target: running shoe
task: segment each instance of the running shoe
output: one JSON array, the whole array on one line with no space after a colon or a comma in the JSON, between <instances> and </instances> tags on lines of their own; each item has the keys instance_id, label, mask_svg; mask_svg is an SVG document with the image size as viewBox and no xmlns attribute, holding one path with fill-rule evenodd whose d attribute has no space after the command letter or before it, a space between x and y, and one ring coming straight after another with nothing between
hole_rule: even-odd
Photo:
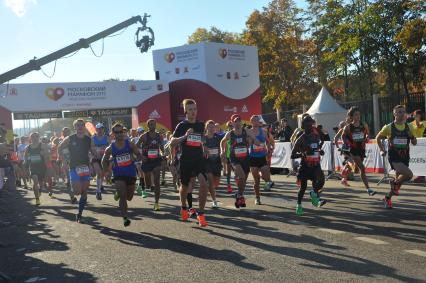
<instances>
[{"instance_id":1,"label":"running shoe","mask_svg":"<svg viewBox=\"0 0 426 283\"><path fill-rule=\"evenodd\" d=\"M388 209L392 209L393 207L391 198L389 198L385 196L385 198L383 200L384 204L384 208Z\"/></svg>"},{"instance_id":2,"label":"running shoe","mask_svg":"<svg viewBox=\"0 0 426 283\"><path fill-rule=\"evenodd\" d=\"M205 218L205 215L203 214L201 214L197 216L198 223L200 227L204 227L208 226L207 222Z\"/></svg>"},{"instance_id":3,"label":"running shoe","mask_svg":"<svg viewBox=\"0 0 426 283\"><path fill-rule=\"evenodd\" d=\"M227 193L232 193L233 191L231 184L228 184L227 187Z\"/></svg>"},{"instance_id":4,"label":"running shoe","mask_svg":"<svg viewBox=\"0 0 426 283\"><path fill-rule=\"evenodd\" d=\"M255 205L261 205L260 196L259 196L255 198Z\"/></svg>"},{"instance_id":5,"label":"running shoe","mask_svg":"<svg viewBox=\"0 0 426 283\"><path fill-rule=\"evenodd\" d=\"M196 210L193 208L189 208L188 213L189 218L192 218L196 216L197 214Z\"/></svg>"},{"instance_id":6,"label":"running shoe","mask_svg":"<svg viewBox=\"0 0 426 283\"><path fill-rule=\"evenodd\" d=\"M159 203L154 203L154 206L153 210L155 211L159 211L160 209Z\"/></svg>"},{"instance_id":7,"label":"running shoe","mask_svg":"<svg viewBox=\"0 0 426 283\"><path fill-rule=\"evenodd\" d=\"M399 196L399 193L401 185L400 184L396 184L395 182L391 180L390 182L391 190L392 191L394 195Z\"/></svg>"},{"instance_id":8,"label":"running shoe","mask_svg":"<svg viewBox=\"0 0 426 283\"><path fill-rule=\"evenodd\" d=\"M367 192L369 195L370 196L374 196L376 193L376 191L372 190L374 189L369 188L368 187Z\"/></svg>"},{"instance_id":9,"label":"running shoe","mask_svg":"<svg viewBox=\"0 0 426 283\"><path fill-rule=\"evenodd\" d=\"M77 202L77 198L75 197L71 197L71 202L72 204L76 204Z\"/></svg>"},{"instance_id":10,"label":"running shoe","mask_svg":"<svg viewBox=\"0 0 426 283\"><path fill-rule=\"evenodd\" d=\"M40 199L38 198L36 198L36 204L37 206L41 204Z\"/></svg>"},{"instance_id":11,"label":"running shoe","mask_svg":"<svg viewBox=\"0 0 426 283\"><path fill-rule=\"evenodd\" d=\"M123 223L125 227L128 227L131 223L131 221L126 217L123 218Z\"/></svg>"},{"instance_id":12,"label":"running shoe","mask_svg":"<svg viewBox=\"0 0 426 283\"><path fill-rule=\"evenodd\" d=\"M244 196L240 196L239 201L239 206L242 207L246 207L246 204Z\"/></svg>"},{"instance_id":13,"label":"running shoe","mask_svg":"<svg viewBox=\"0 0 426 283\"><path fill-rule=\"evenodd\" d=\"M318 194L314 191L311 191L310 193L311 201L312 205L317 207L319 204L319 198Z\"/></svg>"},{"instance_id":14,"label":"running shoe","mask_svg":"<svg viewBox=\"0 0 426 283\"><path fill-rule=\"evenodd\" d=\"M48 196L49 194L49 198L50 196L52 199L53 195L53 192L49 192Z\"/></svg>"},{"instance_id":15,"label":"running shoe","mask_svg":"<svg viewBox=\"0 0 426 283\"><path fill-rule=\"evenodd\" d=\"M218 205L216 200L215 200L211 202L211 208L218 208Z\"/></svg>"},{"instance_id":16,"label":"running shoe","mask_svg":"<svg viewBox=\"0 0 426 283\"><path fill-rule=\"evenodd\" d=\"M346 178L342 178L341 183L343 185L346 187L350 187L350 185L347 180Z\"/></svg>"},{"instance_id":17,"label":"running shoe","mask_svg":"<svg viewBox=\"0 0 426 283\"><path fill-rule=\"evenodd\" d=\"M264 191L270 191L272 186L272 182L268 181L270 182L266 182L264 185Z\"/></svg>"},{"instance_id":18,"label":"running shoe","mask_svg":"<svg viewBox=\"0 0 426 283\"><path fill-rule=\"evenodd\" d=\"M184 209L182 207L180 212L182 221L187 221L189 217L189 214L187 209Z\"/></svg>"},{"instance_id":19,"label":"running shoe","mask_svg":"<svg viewBox=\"0 0 426 283\"><path fill-rule=\"evenodd\" d=\"M102 195L100 191L98 192L96 192L96 199L98 200L102 200Z\"/></svg>"},{"instance_id":20,"label":"running shoe","mask_svg":"<svg viewBox=\"0 0 426 283\"><path fill-rule=\"evenodd\" d=\"M138 196L142 196L142 188L139 184L136 189L137 194Z\"/></svg>"},{"instance_id":21,"label":"running shoe","mask_svg":"<svg viewBox=\"0 0 426 283\"><path fill-rule=\"evenodd\" d=\"M321 207L323 206L328 202L324 199L319 198L319 205L317 206Z\"/></svg>"},{"instance_id":22,"label":"running shoe","mask_svg":"<svg viewBox=\"0 0 426 283\"><path fill-rule=\"evenodd\" d=\"M147 198L149 195L149 193L144 190L142 192L142 198Z\"/></svg>"},{"instance_id":23,"label":"running shoe","mask_svg":"<svg viewBox=\"0 0 426 283\"><path fill-rule=\"evenodd\" d=\"M100 192L105 192L105 190L104 186L101 186L100 190L102 191Z\"/></svg>"},{"instance_id":24,"label":"running shoe","mask_svg":"<svg viewBox=\"0 0 426 283\"><path fill-rule=\"evenodd\" d=\"M117 201L120 199L120 196L118 191L115 191L114 196L114 200Z\"/></svg>"},{"instance_id":25,"label":"running shoe","mask_svg":"<svg viewBox=\"0 0 426 283\"><path fill-rule=\"evenodd\" d=\"M76 222L78 223L82 223L82 216L79 212L77 215L76 213Z\"/></svg>"},{"instance_id":26,"label":"running shoe","mask_svg":"<svg viewBox=\"0 0 426 283\"><path fill-rule=\"evenodd\" d=\"M302 204L297 204L296 207L296 213L298 216L302 216L303 214L303 209Z\"/></svg>"}]
</instances>

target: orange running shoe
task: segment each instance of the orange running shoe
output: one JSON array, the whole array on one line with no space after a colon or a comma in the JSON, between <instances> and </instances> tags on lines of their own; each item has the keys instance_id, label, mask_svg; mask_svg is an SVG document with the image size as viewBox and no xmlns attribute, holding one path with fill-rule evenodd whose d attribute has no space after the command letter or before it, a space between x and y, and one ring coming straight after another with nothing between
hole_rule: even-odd
<instances>
[{"instance_id":1,"label":"orange running shoe","mask_svg":"<svg viewBox=\"0 0 426 283\"><path fill-rule=\"evenodd\" d=\"M181 217L182 221L187 221L189 217L189 214L187 209L185 209L181 208Z\"/></svg>"},{"instance_id":2,"label":"orange running shoe","mask_svg":"<svg viewBox=\"0 0 426 283\"><path fill-rule=\"evenodd\" d=\"M200 227L204 227L208 226L207 221L206 223L205 215L203 214L201 214L197 216L198 223Z\"/></svg>"},{"instance_id":3,"label":"orange running shoe","mask_svg":"<svg viewBox=\"0 0 426 283\"><path fill-rule=\"evenodd\" d=\"M233 191L231 184L228 184L227 187L227 191L228 193L232 193Z\"/></svg>"}]
</instances>

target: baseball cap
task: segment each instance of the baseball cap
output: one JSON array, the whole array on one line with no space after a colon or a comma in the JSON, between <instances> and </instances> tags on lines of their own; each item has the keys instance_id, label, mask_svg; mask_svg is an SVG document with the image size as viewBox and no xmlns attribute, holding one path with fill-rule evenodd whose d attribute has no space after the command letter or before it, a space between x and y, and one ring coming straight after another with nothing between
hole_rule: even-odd
<instances>
[{"instance_id":1,"label":"baseball cap","mask_svg":"<svg viewBox=\"0 0 426 283\"><path fill-rule=\"evenodd\" d=\"M104 128L104 125L101 123L97 123L95 127L96 127L96 129Z\"/></svg>"},{"instance_id":2,"label":"baseball cap","mask_svg":"<svg viewBox=\"0 0 426 283\"><path fill-rule=\"evenodd\" d=\"M144 132L144 128L142 127L138 127L137 130L138 133L140 133Z\"/></svg>"}]
</instances>

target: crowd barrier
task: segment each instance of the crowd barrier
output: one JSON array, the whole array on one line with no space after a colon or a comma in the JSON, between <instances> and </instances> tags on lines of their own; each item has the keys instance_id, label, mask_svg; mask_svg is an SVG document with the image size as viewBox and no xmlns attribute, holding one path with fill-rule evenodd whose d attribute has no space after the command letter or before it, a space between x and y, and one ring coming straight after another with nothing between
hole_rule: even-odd
<instances>
[{"instance_id":1,"label":"crowd barrier","mask_svg":"<svg viewBox=\"0 0 426 283\"><path fill-rule=\"evenodd\" d=\"M394 173L389 165L387 157L383 158L380 154L380 150L375 140L372 140L366 144L366 158L364 159L364 163L367 173L380 173L385 174ZM426 138L418 138L416 146L410 145L410 162L409 166L415 176L426 176ZM339 171L342 167L343 157L338 150L338 149L331 141L326 141L323 146L324 154L321 158L321 166L324 171ZM293 169L293 160L290 158L291 154L292 146L290 142L276 142L271 162L271 167L276 168L282 168ZM387 144L385 141L385 148L387 148Z\"/></svg>"}]
</instances>

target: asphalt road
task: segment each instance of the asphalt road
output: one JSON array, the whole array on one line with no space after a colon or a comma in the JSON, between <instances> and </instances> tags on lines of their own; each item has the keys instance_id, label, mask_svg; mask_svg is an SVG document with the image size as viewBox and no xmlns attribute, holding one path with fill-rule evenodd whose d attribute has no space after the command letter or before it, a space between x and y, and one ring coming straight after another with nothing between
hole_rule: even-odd
<instances>
[{"instance_id":1,"label":"asphalt road","mask_svg":"<svg viewBox=\"0 0 426 283\"><path fill-rule=\"evenodd\" d=\"M302 217L295 215L295 203L297 191L294 177L274 175L275 186L272 191L262 193L263 205L255 206L250 182L248 186L247 208L238 210L233 207L233 198L221 187L219 191L220 208L216 210L208 209L206 215L209 227L199 228L194 219L185 224L178 220L178 195L170 188L163 188L160 212L153 212L153 196L146 199L136 196L129 205L132 224L128 228L123 227L117 204L113 199L111 187L107 189L102 201L97 201L92 189L84 215L85 224L74 223L76 207L70 204L63 187L56 187L53 200L44 192L41 198L42 206L35 207L32 191L20 188L15 191L0 191L0 282L215 282L282 282L387 281L426 281L426 187L422 185L409 185L402 187L401 196L394 199L394 210L384 210L381 200L388 189L387 185L374 186L378 191L377 196L369 197L361 187L361 182L351 182L352 188L344 188L336 181L327 181L323 195L329 202L322 208L315 208L310 205L307 193L304 205L305 213Z\"/></svg>"}]
</instances>

